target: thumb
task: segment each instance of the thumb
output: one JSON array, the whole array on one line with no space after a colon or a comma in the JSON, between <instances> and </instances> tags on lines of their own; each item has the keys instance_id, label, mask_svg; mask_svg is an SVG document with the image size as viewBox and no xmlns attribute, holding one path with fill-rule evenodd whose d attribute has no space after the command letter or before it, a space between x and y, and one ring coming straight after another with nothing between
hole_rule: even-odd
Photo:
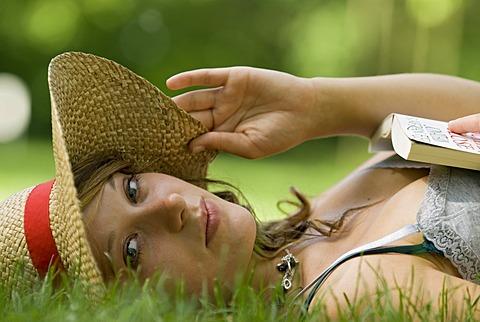
<instances>
[{"instance_id":1,"label":"thumb","mask_svg":"<svg viewBox=\"0 0 480 322\"><path fill-rule=\"evenodd\" d=\"M451 131L457 133L476 132L480 131L480 114L475 114L473 115L465 116L449 122L448 126Z\"/></svg>"},{"instance_id":2,"label":"thumb","mask_svg":"<svg viewBox=\"0 0 480 322\"><path fill-rule=\"evenodd\" d=\"M189 146L190 150L196 153L206 150L216 150L223 151L243 157L253 159L261 157L261 151L253 145L246 135L242 133L218 132L212 131L214 132L208 132L192 140Z\"/></svg>"}]
</instances>

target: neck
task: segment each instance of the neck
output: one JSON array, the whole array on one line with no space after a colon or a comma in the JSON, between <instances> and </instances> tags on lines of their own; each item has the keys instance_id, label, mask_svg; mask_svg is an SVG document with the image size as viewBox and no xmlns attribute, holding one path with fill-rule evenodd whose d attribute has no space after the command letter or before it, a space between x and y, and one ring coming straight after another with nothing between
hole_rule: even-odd
<instances>
[{"instance_id":1,"label":"neck","mask_svg":"<svg viewBox=\"0 0 480 322\"><path fill-rule=\"evenodd\" d=\"M249 272L253 272L252 278L250 283L254 289L263 293L269 301L272 297L272 292L282 289L282 280L286 272L280 272L277 267L278 264L282 262L282 258L286 255L286 252L280 252L278 255L272 258L264 258L255 253L249 265ZM302 280L302 274L301 263L299 263L296 268L292 281L292 285L288 291L289 292L293 292L301 286ZM293 252L294 257L298 255Z\"/></svg>"}]
</instances>

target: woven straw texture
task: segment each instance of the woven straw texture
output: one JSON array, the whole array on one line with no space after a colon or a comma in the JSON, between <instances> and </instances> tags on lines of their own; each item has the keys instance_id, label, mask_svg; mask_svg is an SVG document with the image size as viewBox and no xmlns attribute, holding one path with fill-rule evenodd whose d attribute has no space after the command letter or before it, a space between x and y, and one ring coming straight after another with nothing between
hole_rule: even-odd
<instances>
[{"instance_id":1,"label":"woven straw texture","mask_svg":"<svg viewBox=\"0 0 480 322\"><path fill-rule=\"evenodd\" d=\"M122 156L138 172L156 171L182 178L201 178L205 176L208 164L215 156L216 152L189 153L188 142L195 137L207 131L202 125L176 106L174 102L149 82L110 60L83 53L65 53L54 58L50 64L48 77L52 106L52 131L54 156L56 168L56 179L50 195L50 228L61 259L68 275L84 284L87 290L96 297L102 293L104 287L100 272L89 247L71 170L73 165L89 154ZM19 287L25 287L34 282L38 275L30 259L24 235L23 217L26 200L33 186L10 197L0 204L0 249L1 253L0 264L1 283L13 290ZM20 264L23 269L17 269Z\"/></svg>"},{"instance_id":2,"label":"woven straw texture","mask_svg":"<svg viewBox=\"0 0 480 322\"><path fill-rule=\"evenodd\" d=\"M208 130L204 126L175 105L175 103L152 84L117 63L96 56L80 53L67 53L54 58L50 65L50 86L52 101L58 112L63 131L68 154L73 165L87 154L120 154L134 166L136 172L161 172L181 178L196 179L205 176L208 164L216 154L212 152L193 154L188 151L188 141Z\"/></svg>"},{"instance_id":3,"label":"woven straw texture","mask_svg":"<svg viewBox=\"0 0 480 322\"><path fill-rule=\"evenodd\" d=\"M0 218L1 222L0 231L0 250L1 254L0 261L0 281L2 285L12 290L25 285L31 285L38 276L36 271L29 256L29 252L25 240L23 219L24 217L24 208L28 196L34 187L30 187L14 194L0 204Z\"/></svg>"}]
</instances>

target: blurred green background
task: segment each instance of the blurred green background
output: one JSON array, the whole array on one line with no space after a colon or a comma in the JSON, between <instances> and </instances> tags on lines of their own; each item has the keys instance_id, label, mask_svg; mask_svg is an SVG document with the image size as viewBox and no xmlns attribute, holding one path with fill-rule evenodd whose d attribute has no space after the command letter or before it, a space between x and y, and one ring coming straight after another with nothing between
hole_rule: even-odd
<instances>
[{"instance_id":1,"label":"blurred green background","mask_svg":"<svg viewBox=\"0 0 480 322\"><path fill-rule=\"evenodd\" d=\"M13 142L0 142L0 200L24 187L49 179L55 175L50 140L50 110L47 83L47 67L50 59L61 52L74 50L97 54L117 61L149 80L171 96L178 94L166 89L165 80L174 73L195 68L246 65L279 70L306 77L319 76L343 77L412 72L434 72L480 80L480 19L480 1L472 0L164 0L0 0L0 72L16 75L24 82L31 96L31 117L27 132ZM262 216L276 216L275 201L289 196L287 187L294 185L311 195L321 192L367 158L367 141L357 138L330 138L308 142L288 152L261 160L249 161L222 154L211 167L212 176L230 181L240 187ZM0 96L0 118L6 122L15 111Z\"/></svg>"}]
</instances>

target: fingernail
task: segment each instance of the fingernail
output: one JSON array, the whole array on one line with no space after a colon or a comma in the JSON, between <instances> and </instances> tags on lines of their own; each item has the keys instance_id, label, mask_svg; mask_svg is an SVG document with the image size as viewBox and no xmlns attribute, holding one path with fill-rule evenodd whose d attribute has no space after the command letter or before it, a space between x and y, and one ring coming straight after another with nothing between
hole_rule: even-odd
<instances>
[{"instance_id":1,"label":"fingernail","mask_svg":"<svg viewBox=\"0 0 480 322\"><path fill-rule=\"evenodd\" d=\"M192 150L192 153L199 153L205 151L205 147L203 146L196 146L198 147L194 147Z\"/></svg>"}]
</instances>

